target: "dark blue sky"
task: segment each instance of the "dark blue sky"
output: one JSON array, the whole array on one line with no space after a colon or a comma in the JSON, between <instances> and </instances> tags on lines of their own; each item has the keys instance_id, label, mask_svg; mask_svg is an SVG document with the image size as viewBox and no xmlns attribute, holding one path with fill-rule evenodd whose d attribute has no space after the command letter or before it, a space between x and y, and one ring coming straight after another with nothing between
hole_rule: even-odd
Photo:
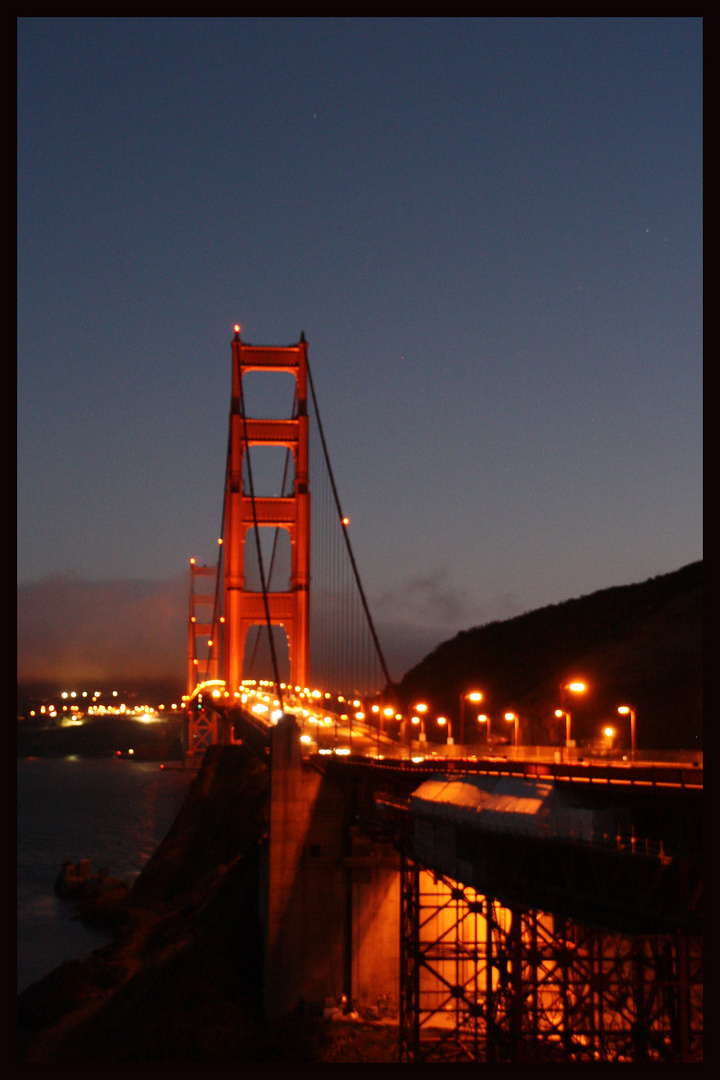
<instances>
[{"instance_id":1,"label":"dark blue sky","mask_svg":"<svg viewBox=\"0 0 720 1080\"><path fill-rule=\"evenodd\" d=\"M466 627L675 569L701 557L702 163L702 21L696 18L260 19L21 19L19 23L19 579L22 597L40 604L48 577L78 585L153 581L161 592L185 576L189 556L213 561L221 515L233 323L253 343L292 343L304 329L335 473L369 599L396 652L420 630L401 663Z\"/></svg>"}]
</instances>

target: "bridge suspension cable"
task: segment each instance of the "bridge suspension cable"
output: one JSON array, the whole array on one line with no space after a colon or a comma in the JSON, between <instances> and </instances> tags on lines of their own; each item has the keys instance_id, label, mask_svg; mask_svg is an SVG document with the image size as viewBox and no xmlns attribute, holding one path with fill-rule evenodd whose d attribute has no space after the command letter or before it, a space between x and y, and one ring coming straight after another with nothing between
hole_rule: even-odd
<instances>
[{"instance_id":1,"label":"bridge suspension cable","mask_svg":"<svg viewBox=\"0 0 720 1080\"><path fill-rule=\"evenodd\" d=\"M373 660L379 665L387 687L393 684L376 630L359 573L348 531L348 520L343 513L329 455L311 370L308 360L307 371L318 436L325 470L314 471L325 498L320 500L323 510L329 501L334 514L325 514L321 527L321 552L327 553L331 591L330 596L318 597L318 584L322 589L321 581L313 582L314 600L319 617L315 622L316 633L313 645L326 646L319 657L319 667L325 667L334 650L338 677L365 682L365 686L357 685L358 690L368 690ZM323 626L323 599L331 619L338 616L347 631L339 649L333 649L334 638L332 625ZM363 632L363 621L370 636L370 642ZM323 480L327 481L330 490L323 492ZM359 597L360 607L352 601ZM347 557L345 561L341 557L343 550ZM352 584L353 580L357 591L353 593ZM314 523L321 514L314 516ZM344 683L349 690L351 683ZM331 524L334 516L335 528Z\"/></svg>"}]
</instances>

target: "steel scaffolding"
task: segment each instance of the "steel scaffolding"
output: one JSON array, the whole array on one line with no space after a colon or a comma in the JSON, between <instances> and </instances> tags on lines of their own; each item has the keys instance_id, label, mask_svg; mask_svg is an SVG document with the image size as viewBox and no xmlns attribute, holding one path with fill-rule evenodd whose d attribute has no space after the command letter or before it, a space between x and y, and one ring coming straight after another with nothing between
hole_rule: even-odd
<instances>
[{"instance_id":1,"label":"steel scaffolding","mask_svg":"<svg viewBox=\"0 0 720 1080\"><path fill-rule=\"evenodd\" d=\"M682 935L627 935L589 927L541 911L510 909L405 857L401 866L401 938L400 1057L404 1062L559 1062L609 1063L698 1062L702 1060L702 938Z\"/></svg>"}]
</instances>

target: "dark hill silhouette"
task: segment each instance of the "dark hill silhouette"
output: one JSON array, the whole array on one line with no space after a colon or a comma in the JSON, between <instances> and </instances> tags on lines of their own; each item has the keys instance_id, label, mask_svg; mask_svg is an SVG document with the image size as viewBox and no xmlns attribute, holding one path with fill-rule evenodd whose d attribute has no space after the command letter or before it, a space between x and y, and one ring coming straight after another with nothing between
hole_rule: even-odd
<instances>
[{"instance_id":1,"label":"dark hill silhouette","mask_svg":"<svg viewBox=\"0 0 720 1080\"><path fill-rule=\"evenodd\" d=\"M647 749L701 749L702 743L702 561L637 584L615 587L465 631L439 646L404 676L398 688L400 702L407 708L424 699L435 713L452 718L454 735L459 742L460 694L476 688L485 694L481 707L466 703L466 742L478 741L478 711L491 715L493 734L512 735L512 728L502 717L510 709L521 717L520 742L557 745L564 739L564 722L555 719L560 684L574 677L583 679L589 687L584 695L566 694L566 704L572 714L572 734L580 746L599 741L603 727L610 722L618 734L615 746L629 746L628 720L616 714L618 704L632 704L637 714L637 747ZM434 737L429 723L428 738Z\"/></svg>"}]
</instances>

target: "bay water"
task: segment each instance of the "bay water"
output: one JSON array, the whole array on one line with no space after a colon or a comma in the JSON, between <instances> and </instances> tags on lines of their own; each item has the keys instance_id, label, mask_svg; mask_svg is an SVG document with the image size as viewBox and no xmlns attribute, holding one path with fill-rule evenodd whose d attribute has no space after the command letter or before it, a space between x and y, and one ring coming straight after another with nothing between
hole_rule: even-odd
<instances>
[{"instance_id":1,"label":"bay water","mask_svg":"<svg viewBox=\"0 0 720 1080\"><path fill-rule=\"evenodd\" d=\"M86 927L74 917L74 905L55 896L54 884L64 859L90 859L93 874L105 866L111 875L132 884L173 823L195 773L176 762L137 762L124 758L97 759L67 758L18 758L17 771L17 992L41 978L67 959L83 959L111 938L106 933Z\"/></svg>"}]
</instances>

